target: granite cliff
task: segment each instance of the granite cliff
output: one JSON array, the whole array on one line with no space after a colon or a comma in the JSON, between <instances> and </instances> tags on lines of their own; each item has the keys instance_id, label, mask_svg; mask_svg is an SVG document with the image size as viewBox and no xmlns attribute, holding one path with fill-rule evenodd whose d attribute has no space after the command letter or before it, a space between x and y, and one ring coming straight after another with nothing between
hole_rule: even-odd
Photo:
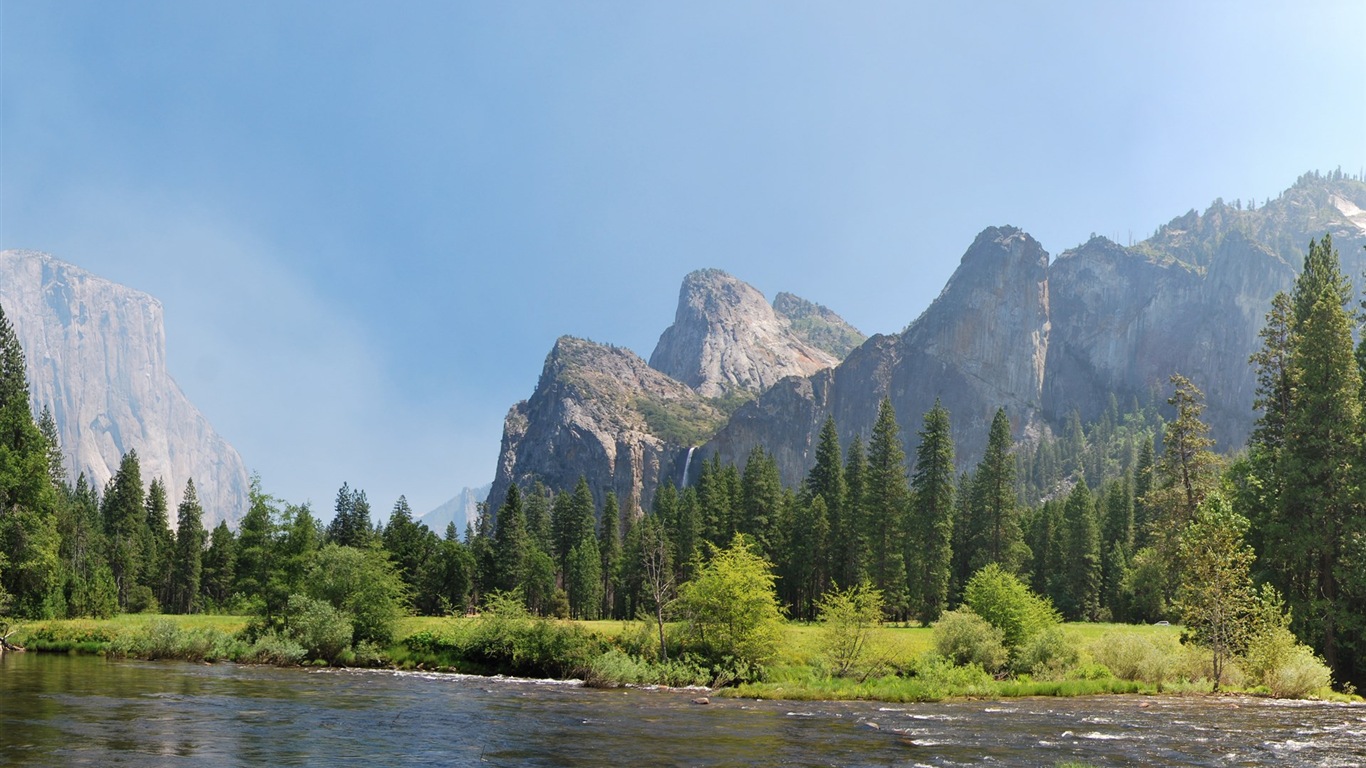
<instances>
[{"instance_id":1,"label":"granite cliff","mask_svg":"<svg viewBox=\"0 0 1366 768\"><path fill-rule=\"evenodd\" d=\"M83 473L100 489L117 469L123 453L136 449L144 480L162 477L173 505L178 503L188 479L193 478L209 526L220 520L235 521L245 512L249 478L241 457L214 429L183 393L167 371L162 305L149 295L112 282L36 251L0 251L0 301L24 348L34 407L48 406L53 414L72 478Z\"/></svg>"},{"instance_id":2,"label":"granite cliff","mask_svg":"<svg viewBox=\"0 0 1366 768\"><path fill-rule=\"evenodd\" d=\"M662 336L649 364L629 350L569 337L559 339L549 354L533 396L511 408L506 418L498 465L488 501L496 511L512 481L527 487L538 478L552 489L568 489L584 475L599 503L612 491L631 509L648 503L661 481L681 482L692 451L721 429L732 409L785 377L796 379L839 363L842 353L865 338L829 309L789 294L781 294L774 307L755 288L719 270L700 270L685 277L674 324Z\"/></svg>"},{"instance_id":3,"label":"granite cliff","mask_svg":"<svg viewBox=\"0 0 1366 768\"><path fill-rule=\"evenodd\" d=\"M550 360L534 397L510 412L492 502L496 507L511 477L525 483L537 476L553 487L567 487L582 473L630 498L648 504L659 476L679 476L713 454L740 464L757 444L775 453L785 484L799 483L814 459L814 442L826 415L835 415L844 442L859 434L868 437L881 398L890 397L910 449L915 448L922 415L938 398L951 412L959 468L968 469L980 458L990 421L997 407L1005 407L1017 441L1057 429L1075 410L1085 422L1097 418L1113 396L1121 403L1162 401L1172 372L1187 374L1207 395L1206 416L1221 449L1237 448L1251 431L1254 377L1248 363L1273 294L1290 287L1311 239L1331 233L1348 276L1362 276L1366 263L1366 183L1337 174L1307 174L1274 200L1257 205L1217 201L1201 214L1193 210L1158 228L1151 238L1126 248L1098 236L1052 260L1028 233L1011 226L986 228L971 245L939 297L901 333L863 338L829 310L781 293L771 308L756 290L716 270L697 271L685 279L674 324L662 335L649 364L703 397L675 396L672 420L693 425L687 436L661 437L636 408L620 408L642 384L625 375L612 399L596 394L588 401L555 381ZM629 463L632 483L621 482L606 451L566 450L566 443L530 439L535 434L567 429L566 415L591 410L603 436L628 435L620 446L640 446L641 462ZM532 408L552 391L561 401L555 410ZM727 414L719 412L757 392L758 396Z\"/></svg>"}]
</instances>

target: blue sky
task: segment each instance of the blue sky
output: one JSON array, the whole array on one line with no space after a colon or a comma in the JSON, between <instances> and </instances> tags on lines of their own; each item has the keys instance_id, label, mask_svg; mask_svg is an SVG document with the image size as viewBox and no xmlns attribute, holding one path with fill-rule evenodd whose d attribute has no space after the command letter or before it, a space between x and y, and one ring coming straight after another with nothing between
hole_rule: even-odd
<instances>
[{"instance_id":1,"label":"blue sky","mask_svg":"<svg viewBox=\"0 0 1366 768\"><path fill-rule=\"evenodd\" d=\"M830 306L866 332L897 332L934 299L976 233L988 225L1021 225L1055 255L1097 233L1124 241L1216 198L1272 198L1304 171L1366 166L1366 4L1359 2L580 3L2 2L0 25L0 246L38 249L159 297L165 304L171 373L275 494L326 509L343 480L366 490L378 512L405 493L419 512L492 477L506 408L530 394L553 339L567 333L627 346L646 357L671 319L681 276L697 267L720 266L771 295L784 289Z\"/></svg>"}]
</instances>

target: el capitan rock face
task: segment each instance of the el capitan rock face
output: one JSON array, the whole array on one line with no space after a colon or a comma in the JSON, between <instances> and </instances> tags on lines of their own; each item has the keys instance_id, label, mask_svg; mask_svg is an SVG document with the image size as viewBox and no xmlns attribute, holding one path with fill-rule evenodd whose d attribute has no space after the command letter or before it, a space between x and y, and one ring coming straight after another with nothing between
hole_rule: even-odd
<instances>
[{"instance_id":1,"label":"el capitan rock face","mask_svg":"<svg viewBox=\"0 0 1366 768\"><path fill-rule=\"evenodd\" d=\"M837 364L842 357L810 341L806 335L793 330L793 317L780 315L755 288L721 271L709 268L691 273L683 281L674 323L663 332L649 362L650 366L691 387L704 396L714 397L737 392L759 393L788 376L804 376ZM790 296L782 305L805 320L820 321L827 328L844 322L824 308Z\"/></svg>"},{"instance_id":2,"label":"el capitan rock face","mask_svg":"<svg viewBox=\"0 0 1366 768\"><path fill-rule=\"evenodd\" d=\"M186 397L167 372L162 305L149 295L112 282L36 251L0 251L0 301L24 348L33 404L51 408L72 478L83 472L95 487L102 488L118 467L123 453L136 449L145 482L160 476L174 505L178 503L188 479L193 478L209 526L221 519L235 521L245 512L249 478L241 458Z\"/></svg>"}]
</instances>

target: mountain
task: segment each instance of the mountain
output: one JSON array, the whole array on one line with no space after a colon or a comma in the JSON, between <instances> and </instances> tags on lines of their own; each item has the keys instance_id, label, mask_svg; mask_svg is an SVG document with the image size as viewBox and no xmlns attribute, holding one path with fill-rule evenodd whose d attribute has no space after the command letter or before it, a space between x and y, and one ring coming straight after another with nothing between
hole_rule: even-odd
<instances>
[{"instance_id":1,"label":"mountain","mask_svg":"<svg viewBox=\"0 0 1366 768\"><path fill-rule=\"evenodd\" d=\"M688 448L701 443L724 423L725 415L718 407L688 387L654 369L630 350L566 336L554 343L532 397L513 406L506 418L497 472L488 499L493 510L502 503L510 482L528 488L537 478L553 489L569 489L584 475L599 505L611 491L627 502L653 498L654 490Z\"/></svg>"},{"instance_id":2,"label":"mountain","mask_svg":"<svg viewBox=\"0 0 1366 768\"><path fill-rule=\"evenodd\" d=\"M716 269L693 272L683 282L674 324L663 333L649 364L702 397L674 396L669 422L691 427L663 438L636 407L640 358L612 347L579 367L613 379L611 386L589 392L566 385L549 359L535 395L509 413L492 501L495 507L512 478L523 484L539 478L553 488L568 488L581 473L648 505L653 483L619 481L608 450L580 445L588 432L602 445L641 446L642 477L679 476L713 455L741 465L756 444L774 453L785 483L795 486L813 463L816 436L827 415L834 415L845 444L857 433L868 438L881 398L890 397L909 448L914 449L922 417L938 398L951 413L959 469L969 469L979 460L994 411L1004 406L1016 440L1029 440L1058 429L1075 411L1085 423L1097 419L1113 397L1125 406L1166 400L1171 373L1182 372L1207 393L1206 418L1222 450L1243 445L1253 422L1254 373L1248 364L1273 294L1291 286L1311 239L1331 233L1348 276L1361 276L1366 266L1366 182L1334 174L1306 174L1279 196L1260 205L1217 200L1202 213L1193 210L1159 227L1149 239L1127 248L1097 236L1050 261L1049 253L1025 231L1013 226L988 227L976 237L938 298L901 333L866 339L825 308L782 293L770 307L757 290ZM572 425L591 412L592 430ZM605 373L609 358L621 375Z\"/></svg>"},{"instance_id":3,"label":"mountain","mask_svg":"<svg viewBox=\"0 0 1366 768\"><path fill-rule=\"evenodd\" d=\"M240 518L247 506L248 477L245 465L235 449L217 433L176 384L167 371L162 306L154 297L98 277L40 252L7 250L0 253L0 301L24 348L34 407L48 406L53 414L72 478L82 472L100 489L118 468L123 453L136 449L144 479L163 478L174 512L188 479L193 478L208 524Z\"/></svg>"},{"instance_id":4,"label":"mountain","mask_svg":"<svg viewBox=\"0 0 1366 768\"><path fill-rule=\"evenodd\" d=\"M698 453L703 459L719 453L724 461L742 462L756 443L775 452L785 483L798 483L814 460L814 440L827 414L834 414L845 442L858 432L868 437L880 398L890 396L908 444L914 447L922 416L938 397L951 412L959 469L971 468L980 457L994 409L1005 406L1017 441L1057 428L1075 410L1085 423L1099 417L1113 395L1119 403L1165 401L1170 374L1181 371L1207 394L1206 419L1222 450L1242 446L1252 428L1255 375L1247 361L1258 345L1258 335L1275 292L1290 288L1311 239L1332 234L1346 275L1361 275L1366 264L1366 183L1339 175L1306 174L1280 196L1255 209L1216 201L1202 214L1192 211L1159 228L1152 238L1127 249L1098 236L1052 261L1034 239L1015 227L988 228L979 235L938 299L899 336L874 336L835 369L780 383L734 413L728 424Z\"/></svg>"},{"instance_id":5,"label":"mountain","mask_svg":"<svg viewBox=\"0 0 1366 768\"><path fill-rule=\"evenodd\" d=\"M478 504L486 498L491 488L491 483L478 488L464 488L456 496L420 517L419 521L439 535L444 536L448 524L454 523L458 535L463 536L467 525L476 521L478 513Z\"/></svg>"},{"instance_id":6,"label":"mountain","mask_svg":"<svg viewBox=\"0 0 1366 768\"><path fill-rule=\"evenodd\" d=\"M673 325L663 332L648 364L709 398L738 393L759 393L787 376L808 375L837 364L842 357L833 350L850 343L859 333L827 309L783 293L783 314L775 310L758 290L718 269L702 269L685 276Z\"/></svg>"},{"instance_id":7,"label":"mountain","mask_svg":"<svg viewBox=\"0 0 1366 768\"><path fill-rule=\"evenodd\" d=\"M681 483L694 449L717 432L735 407L781 379L805 375L838 363L838 351L862 341L863 336L826 307L783 293L776 310L751 286L717 269L693 271L683 282L674 324L664 332L648 364L630 350L570 337L560 337L550 353L532 397L514 406L507 415L495 479L487 500L496 511L512 481L526 488L538 479L554 490L569 489L585 475L599 505L613 491L629 509L648 502L661 481Z\"/></svg>"}]
</instances>

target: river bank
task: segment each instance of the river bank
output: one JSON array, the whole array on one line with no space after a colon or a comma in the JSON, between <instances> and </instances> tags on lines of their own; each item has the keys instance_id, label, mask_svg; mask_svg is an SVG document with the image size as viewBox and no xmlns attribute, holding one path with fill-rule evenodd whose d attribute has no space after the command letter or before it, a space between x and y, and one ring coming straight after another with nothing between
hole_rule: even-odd
<instances>
[{"instance_id":1,"label":"river bank","mask_svg":"<svg viewBox=\"0 0 1366 768\"><path fill-rule=\"evenodd\" d=\"M956 666L933 654L932 631L926 628L882 626L869 631L869 659L851 674L836 675L824 661L820 625L787 624L776 659L762 668L735 669L686 657L657 662L648 626L623 622L579 622L530 619L408 617L400 621L390 646L356 648L333 666L582 680L587 687L658 686L711 688L717 697L803 701L869 700L892 703L927 702L969 698L1070 697L1103 694L1211 693L1212 689L1202 652L1180 643L1180 627L1069 623L1062 629L1078 653L1076 662L1043 675L992 676L974 665ZM248 641L243 632L251 617L210 615L178 616L124 615L109 619L36 622L19 627L13 638L33 652L97 655L154 660L218 661L285 666L329 666L270 636ZM1271 692L1235 678L1224 681L1224 691L1264 696ZM1312 691L1308 697L1344 701L1361 700L1328 691Z\"/></svg>"},{"instance_id":2,"label":"river bank","mask_svg":"<svg viewBox=\"0 0 1366 768\"><path fill-rule=\"evenodd\" d=\"M1220 765L1349 765L1366 763L1366 707L1242 697L1168 696L1091 696L927 703L761 701L712 697L710 706L695 705L696 692L633 689L599 690L570 685L406 671L113 661L91 656L27 653L0 662L0 764L30 768L75 765L177 766L260 765L330 766L417 765L596 766L604 763L679 766L745 765L942 766L983 764L1045 766Z\"/></svg>"}]
</instances>

